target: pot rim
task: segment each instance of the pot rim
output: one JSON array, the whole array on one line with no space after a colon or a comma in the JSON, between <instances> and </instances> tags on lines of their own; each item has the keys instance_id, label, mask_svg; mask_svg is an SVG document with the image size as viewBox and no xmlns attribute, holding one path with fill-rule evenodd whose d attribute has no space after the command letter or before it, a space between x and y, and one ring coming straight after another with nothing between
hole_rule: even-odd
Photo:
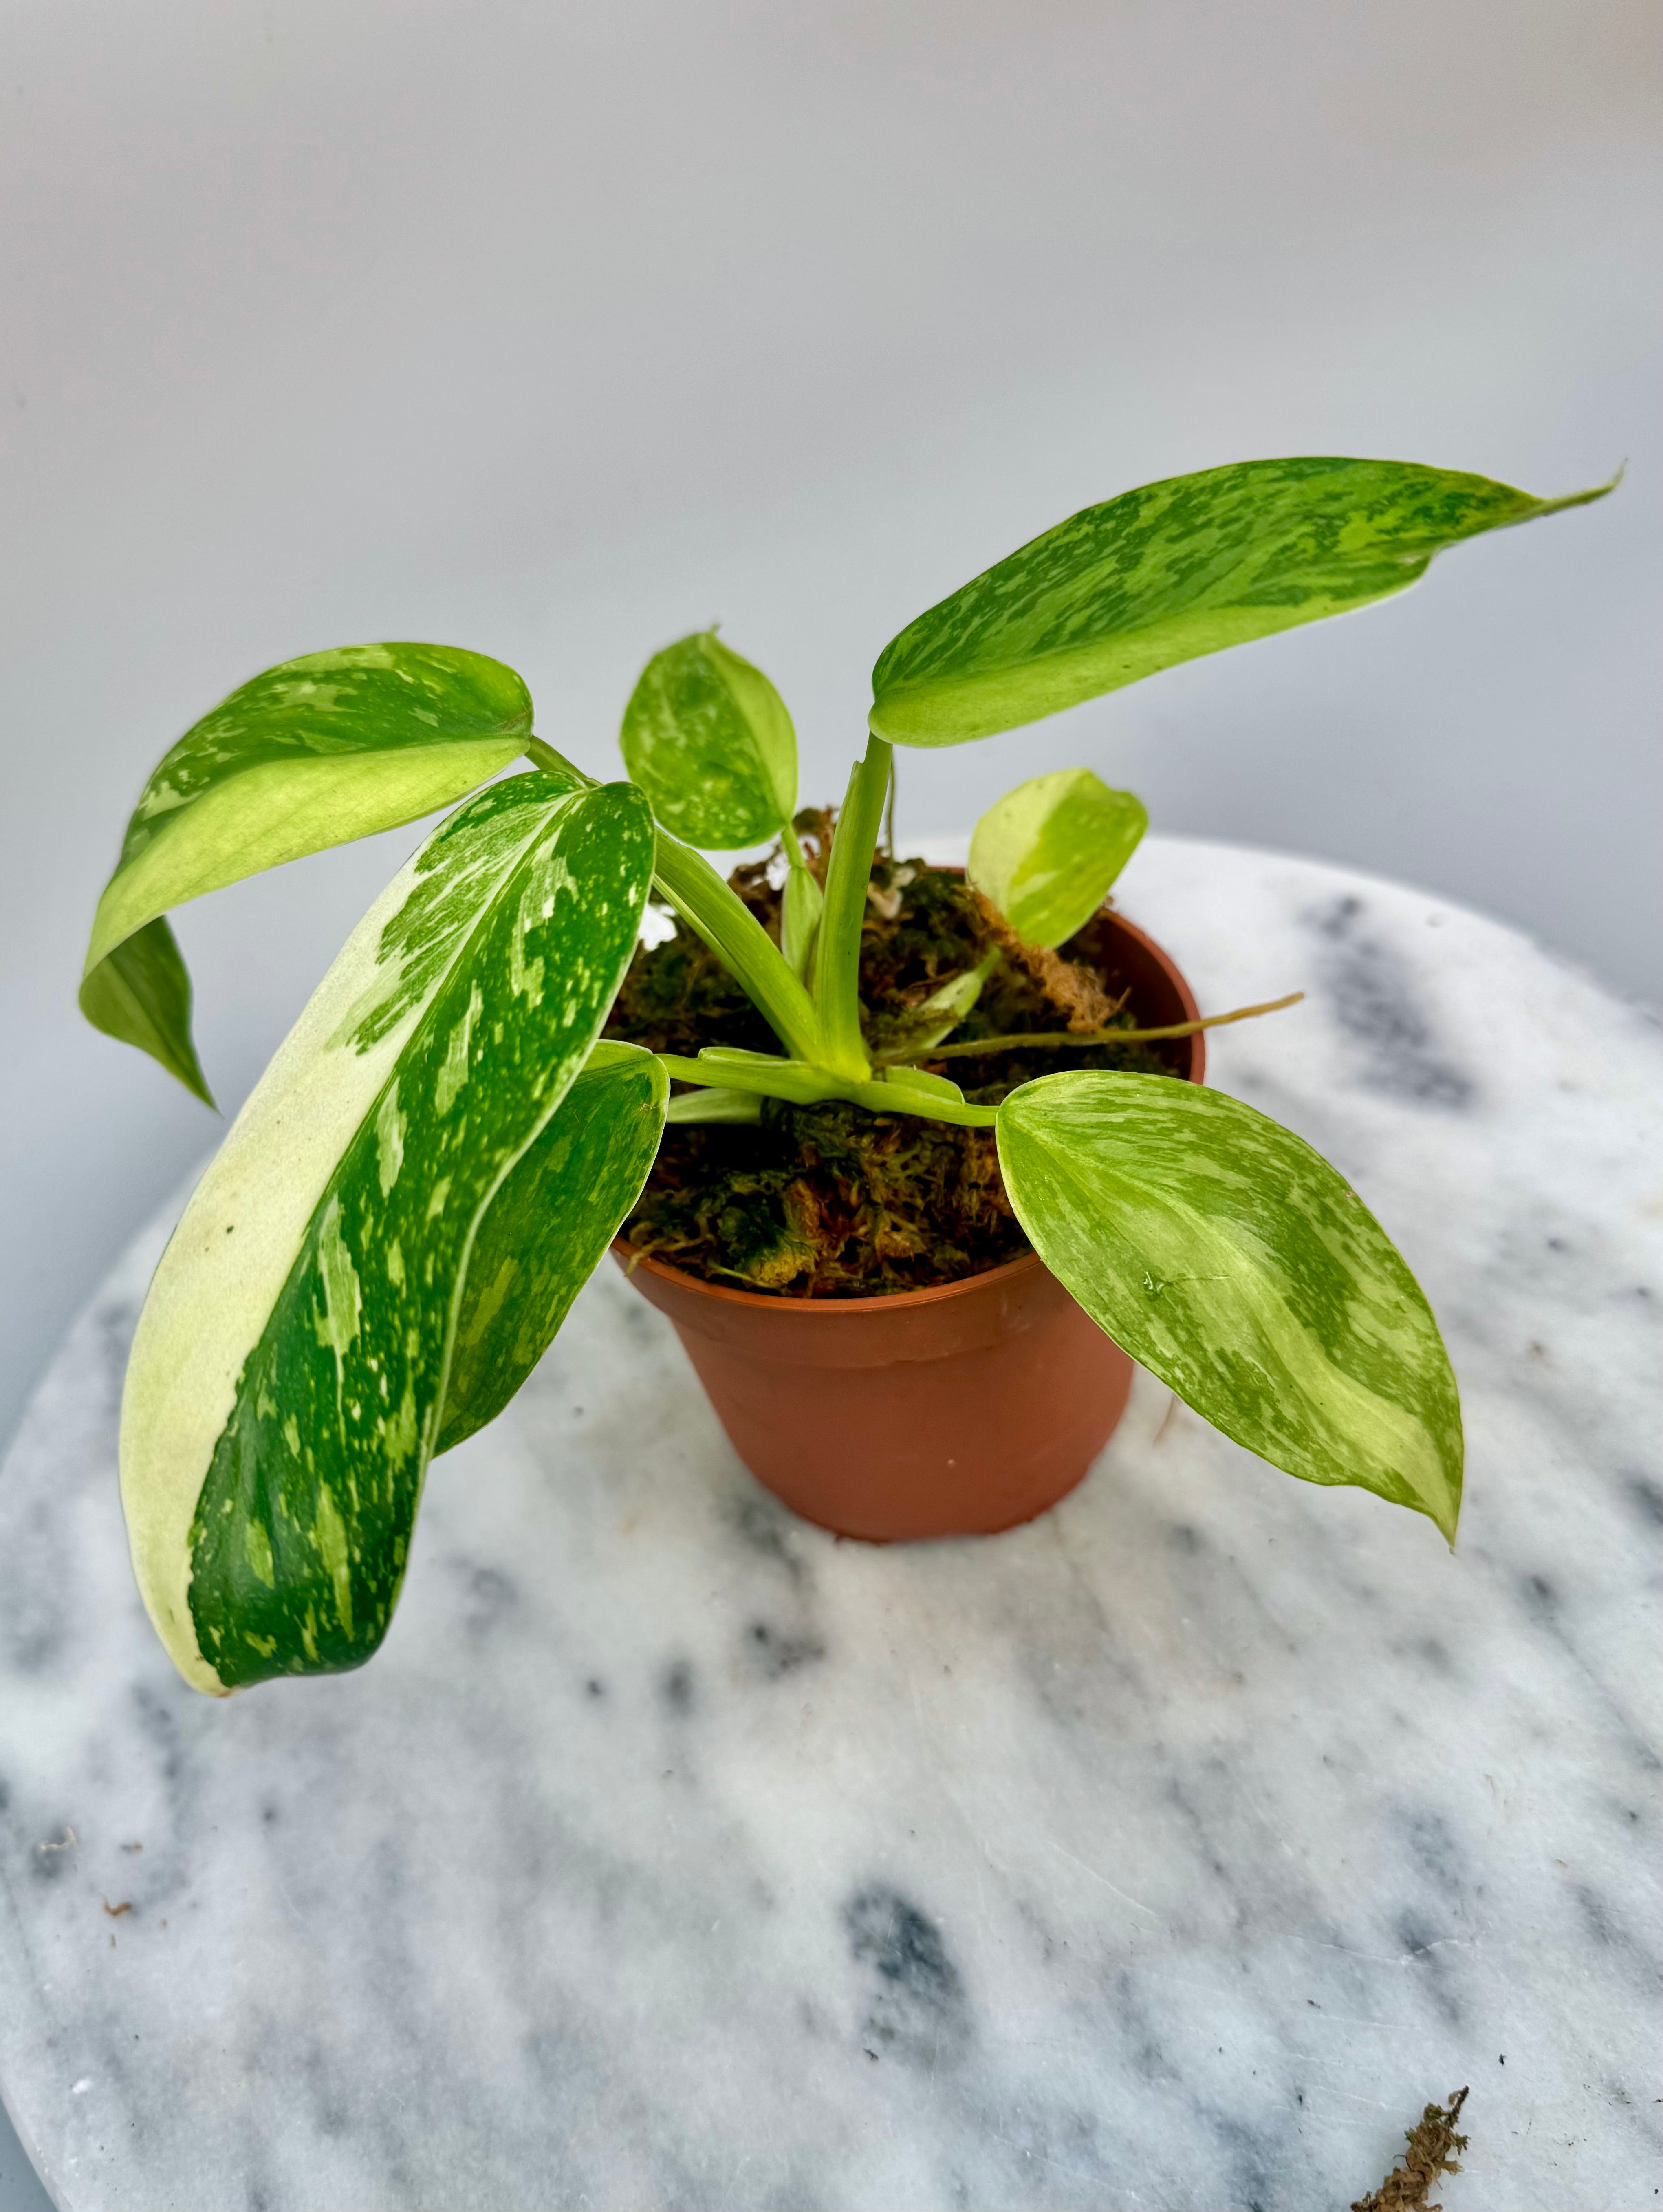
<instances>
[{"instance_id":1,"label":"pot rim","mask_svg":"<svg viewBox=\"0 0 1663 2212\"><path fill-rule=\"evenodd\" d=\"M668 1281L723 1303L755 1310L818 1316L839 1313L853 1316L881 1312L909 1311L976 1291L1044 1266L1038 1252L1031 1249L1013 1260L949 1283L867 1297L793 1297L733 1289L678 1268L637 1250L622 1236L610 1248L629 1277L644 1269Z\"/></svg>"},{"instance_id":2,"label":"pot rim","mask_svg":"<svg viewBox=\"0 0 1663 2212\"><path fill-rule=\"evenodd\" d=\"M839 1313L854 1316L885 1312L905 1312L979 1291L1044 1266L1040 1255L1031 1248L1017 1258L952 1282L870 1297L792 1297L732 1289L638 1251L622 1234L609 1247L628 1279L643 1267L668 1282L714 1300L750 1309L821 1316ZM1201 1018L1187 980L1168 952L1107 899L1099 912L1156 958L1174 982L1189 1019ZM1205 1032L1197 1031L1194 1039L1205 1054ZM1205 1059L1202 1073L1181 1079L1205 1083Z\"/></svg>"}]
</instances>

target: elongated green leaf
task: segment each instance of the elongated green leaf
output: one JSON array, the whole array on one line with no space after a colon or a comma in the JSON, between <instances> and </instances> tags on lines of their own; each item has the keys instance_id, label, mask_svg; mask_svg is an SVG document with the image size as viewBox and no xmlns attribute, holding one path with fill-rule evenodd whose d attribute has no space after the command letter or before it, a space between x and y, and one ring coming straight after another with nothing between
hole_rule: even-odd
<instances>
[{"instance_id":1,"label":"elongated green leaf","mask_svg":"<svg viewBox=\"0 0 1663 2212\"><path fill-rule=\"evenodd\" d=\"M974 968L952 975L922 1000L905 1021L898 1021L887 1030L877 1057L884 1063L906 1063L926 1056L955 1030L978 1001L984 982L1002 961L1003 954L995 947Z\"/></svg>"},{"instance_id":2,"label":"elongated green leaf","mask_svg":"<svg viewBox=\"0 0 1663 2212\"><path fill-rule=\"evenodd\" d=\"M1150 484L1075 515L1014 553L914 621L886 647L874 669L871 728L895 742L922 747L957 744L1029 722L1184 661L1370 603L1415 582L1437 552L1464 539L1599 499L1610 484L1546 501L1481 477L1398 462L1338 458L1298 458L1242 463Z\"/></svg>"},{"instance_id":3,"label":"elongated green leaf","mask_svg":"<svg viewBox=\"0 0 1663 2212\"><path fill-rule=\"evenodd\" d=\"M633 1045L608 1041L596 1046L557 1111L507 1176L478 1224L468 1267L435 1452L444 1452L495 1418L519 1389L558 1332L579 1290L594 1270L640 1194L660 1143L670 1084L656 1056Z\"/></svg>"},{"instance_id":4,"label":"elongated green leaf","mask_svg":"<svg viewBox=\"0 0 1663 2212\"><path fill-rule=\"evenodd\" d=\"M1047 1266L1111 1338L1223 1432L1285 1471L1313 1482L1355 1485L1429 1516L1453 1543L1461 1495L1461 1432L1456 1388L1433 1316L1405 1262L1356 1195L1302 1139L1227 1095L1159 1077L1079 1070L1043 1078L1013 1091L999 1108L996 1135L1005 1184L1018 1218Z\"/></svg>"},{"instance_id":5,"label":"elongated green leaf","mask_svg":"<svg viewBox=\"0 0 1663 2212\"><path fill-rule=\"evenodd\" d=\"M145 1050L206 1098L189 1029L189 985L169 931L154 927L168 909L281 863L414 820L455 800L506 767L523 749L531 728L531 700L519 676L499 662L455 647L393 643L339 648L285 662L243 684L186 733L160 762L130 819L118 864L100 901L87 957L80 1005L93 1025Z\"/></svg>"},{"instance_id":6,"label":"elongated green leaf","mask_svg":"<svg viewBox=\"0 0 1663 2212\"><path fill-rule=\"evenodd\" d=\"M818 1048L819 1024L815 1002L755 915L703 855L659 830L655 881L678 915L731 972L786 1046L799 1057L812 1057Z\"/></svg>"},{"instance_id":7,"label":"elongated green leaf","mask_svg":"<svg viewBox=\"0 0 1663 2212\"><path fill-rule=\"evenodd\" d=\"M794 729L783 702L767 676L723 644L713 631L692 635L655 655L642 674L625 712L620 744L631 776L646 791L660 823L695 846L730 850L763 842L790 820L797 804L798 762Z\"/></svg>"},{"instance_id":8,"label":"elongated green leaf","mask_svg":"<svg viewBox=\"0 0 1663 2212\"><path fill-rule=\"evenodd\" d=\"M892 755L887 742L873 735L860 762L855 765L834 835L828 870L824 908L819 926L814 972L819 1026L817 1056L827 1068L842 1079L862 1081L870 1072L859 999L859 949L877 834L891 781Z\"/></svg>"},{"instance_id":9,"label":"elongated green leaf","mask_svg":"<svg viewBox=\"0 0 1663 2212\"><path fill-rule=\"evenodd\" d=\"M805 866L792 865L788 867L781 899L781 950L788 965L800 980L806 975L824 906L823 894L816 879Z\"/></svg>"},{"instance_id":10,"label":"elongated green leaf","mask_svg":"<svg viewBox=\"0 0 1663 2212\"><path fill-rule=\"evenodd\" d=\"M440 1420L477 1224L560 1107L609 1011L630 956L652 867L654 836L644 796L624 783L575 793L536 773L493 786L443 823L364 918L278 1053L198 1187L155 1275L136 1336L121 1414L121 1486L137 1578L155 1624L186 1680L215 1692L286 1674L339 1670L362 1663L382 1641L398 1595L422 1480Z\"/></svg>"},{"instance_id":11,"label":"elongated green leaf","mask_svg":"<svg viewBox=\"0 0 1663 2212\"><path fill-rule=\"evenodd\" d=\"M734 975L787 1045L800 1054L812 1053L818 1037L816 1010L803 981L803 969L786 955L800 956L804 966L812 951L822 898L815 884L808 895L792 890L792 881L807 870L792 866L786 892L786 947L777 946L751 911L701 853L667 834L659 824L655 885L658 893ZM525 748L530 757L575 789L593 787L593 781L542 741L533 738Z\"/></svg>"},{"instance_id":12,"label":"elongated green leaf","mask_svg":"<svg viewBox=\"0 0 1663 2212\"><path fill-rule=\"evenodd\" d=\"M1075 769L1041 776L1018 786L984 812L973 832L967 872L971 884L988 897L1025 943L1051 949L1068 939L1096 912L1148 828L1147 811L1133 794L1109 788L1089 769Z\"/></svg>"}]
</instances>

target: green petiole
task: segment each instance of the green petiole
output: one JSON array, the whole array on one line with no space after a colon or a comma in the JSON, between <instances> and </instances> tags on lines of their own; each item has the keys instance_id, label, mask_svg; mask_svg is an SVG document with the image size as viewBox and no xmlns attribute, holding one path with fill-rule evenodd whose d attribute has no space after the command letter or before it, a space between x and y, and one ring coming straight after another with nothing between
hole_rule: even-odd
<instances>
[{"instance_id":1,"label":"green petiole","mask_svg":"<svg viewBox=\"0 0 1663 2212\"><path fill-rule=\"evenodd\" d=\"M737 978L787 1047L798 1056L812 1058L818 1044L818 1024L813 1000L764 929L719 872L697 852L672 837L659 824L653 886ZM596 782L539 738L530 739L525 755L541 769L569 776L576 787L592 787Z\"/></svg>"},{"instance_id":2,"label":"green petiole","mask_svg":"<svg viewBox=\"0 0 1663 2212\"><path fill-rule=\"evenodd\" d=\"M860 1024L858 982L860 937L877 842L891 775L892 750L888 742L873 733L862 760L853 769L846 800L834 834L816 973L821 1061L839 1078L864 1084L871 1071Z\"/></svg>"},{"instance_id":3,"label":"green petiole","mask_svg":"<svg viewBox=\"0 0 1663 2212\"><path fill-rule=\"evenodd\" d=\"M971 1104L938 1091L898 1082L844 1079L827 1068L804 1060L717 1054L695 1059L659 1053L657 1056L671 1079L731 1091L745 1091L802 1105L840 1100L858 1104L873 1111L905 1113L963 1127L993 1127L998 1116L996 1107Z\"/></svg>"},{"instance_id":4,"label":"green petiole","mask_svg":"<svg viewBox=\"0 0 1663 2212\"><path fill-rule=\"evenodd\" d=\"M938 1044L916 1053L919 1059L980 1057L1008 1049L1084 1048L1104 1044L1126 1044L1152 1041L1180 1039L1203 1031L1285 1009L1302 1001L1305 994L1301 990L1278 999L1187 1022L1152 1027L1114 1029L1083 1032L1026 1032Z\"/></svg>"}]
</instances>

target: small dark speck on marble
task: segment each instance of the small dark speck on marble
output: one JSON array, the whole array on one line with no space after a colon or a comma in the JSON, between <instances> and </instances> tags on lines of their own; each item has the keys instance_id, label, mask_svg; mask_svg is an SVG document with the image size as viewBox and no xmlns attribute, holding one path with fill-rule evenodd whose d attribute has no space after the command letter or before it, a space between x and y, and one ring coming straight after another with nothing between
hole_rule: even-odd
<instances>
[{"instance_id":1,"label":"small dark speck on marble","mask_svg":"<svg viewBox=\"0 0 1663 2212\"><path fill-rule=\"evenodd\" d=\"M750 1627L745 1637L748 1650L766 1679L776 1680L825 1657L825 1647L813 1634L789 1635L762 1622L755 1622Z\"/></svg>"},{"instance_id":2,"label":"small dark speck on marble","mask_svg":"<svg viewBox=\"0 0 1663 2212\"><path fill-rule=\"evenodd\" d=\"M744 1495L737 1501L731 1516L734 1530L748 1547L781 1568L793 1583L801 1583L804 1577L803 1563L789 1543L782 1510L760 1496Z\"/></svg>"},{"instance_id":3,"label":"small dark speck on marble","mask_svg":"<svg viewBox=\"0 0 1663 2212\"><path fill-rule=\"evenodd\" d=\"M1636 1474L1625 1477L1625 1486L1630 1498L1640 1516L1650 1525L1663 1527L1663 1489L1646 1475Z\"/></svg>"},{"instance_id":4,"label":"small dark speck on marble","mask_svg":"<svg viewBox=\"0 0 1663 2212\"><path fill-rule=\"evenodd\" d=\"M1593 1942L1604 1948L1617 1942L1619 1939L1602 1900L1592 1889L1582 1883L1572 1884L1572 1892L1587 1933Z\"/></svg>"},{"instance_id":5,"label":"small dark speck on marble","mask_svg":"<svg viewBox=\"0 0 1663 2212\"><path fill-rule=\"evenodd\" d=\"M678 1718L686 1717L691 1711L695 1701L694 1672L690 1662L683 1658L670 1662L660 1676L659 1692L663 1703L669 1712Z\"/></svg>"},{"instance_id":6,"label":"small dark speck on marble","mask_svg":"<svg viewBox=\"0 0 1663 2212\"><path fill-rule=\"evenodd\" d=\"M1558 1609L1558 1594L1551 1582L1539 1573L1533 1573L1521 1577L1520 1588L1526 1607L1543 1621L1551 1620Z\"/></svg>"},{"instance_id":7,"label":"small dark speck on marble","mask_svg":"<svg viewBox=\"0 0 1663 2212\"><path fill-rule=\"evenodd\" d=\"M482 1565L464 1567L470 1607L466 1626L470 1635L477 1638L498 1625L517 1603L519 1594L511 1578L497 1568Z\"/></svg>"},{"instance_id":8,"label":"small dark speck on marble","mask_svg":"<svg viewBox=\"0 0 1663 2212\"><path fill-rule=\"evenodd\" d=\"M1465 1872L1460 1850L1447 1820L1436 1811L1423 1807L1404 1817L1402 1824L1410 1851L1446 1894L1462 1887Z\"/></svg>"}]
</instances>

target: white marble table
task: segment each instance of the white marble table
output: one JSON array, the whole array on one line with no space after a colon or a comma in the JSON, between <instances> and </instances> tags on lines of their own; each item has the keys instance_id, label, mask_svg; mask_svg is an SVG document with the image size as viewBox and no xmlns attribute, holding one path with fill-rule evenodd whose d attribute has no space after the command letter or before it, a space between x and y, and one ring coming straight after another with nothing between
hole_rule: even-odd
<instances>
[{"instance_id":1,"label":"white marble table","mask_svg":"<svg viewBox=\"0 0 1663 2212\"><path fill-rule=\"evenodd\" d=\"M663 1322L608 1267L514 1408L433 1473L400 1614L367 1671L209 1703L182 1687L147 1628L128 1574L112 1468L118 1375L159 1228L101 1291L46 1382L0 1484L0 2081L62 2206L292 2212L1089 2208L1090 2212L1317 2212L1378 2182L1423 2102L1470 2082L1468 2170L1445 2187L1449 2212L1630 2212L1657 2200L1657 1723L1651 1632L1658 1582L1659 1052L1654 1028L1512 933L1424 896L1316 866L1196 842L1152 840L1127 874L1122 903L1176 953L1211 1008L1307 988L1305 1008L1214 1039L1213 1079L1299 1128L1353 1178L1417 1267L1445 1323L1469 1417L1468 1508L1453 1559L1428 1523L1360 1494L1300 1486L1221 1440L1147 1379L1090 1479L1050 1517L1004 1538L883 1550L841 1542L790 1519L736 1465Z\"/></svg>"}]
</instances>

